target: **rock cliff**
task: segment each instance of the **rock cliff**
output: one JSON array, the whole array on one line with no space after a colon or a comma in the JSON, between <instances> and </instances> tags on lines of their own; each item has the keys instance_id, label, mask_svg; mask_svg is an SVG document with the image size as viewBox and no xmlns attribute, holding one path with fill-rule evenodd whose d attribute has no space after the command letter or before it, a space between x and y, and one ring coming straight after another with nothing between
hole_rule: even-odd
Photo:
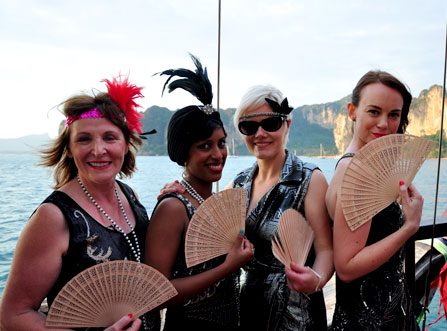
<instances>
[{"instance_id":1,"label":"rock cliff","mask_svg":"<svg viewBox=\"0 0 447 331\"><path fill-rule=\"evenodd\" d=\"M335 102L316 105L305 105L297 109L302 112L303 116L308 122L317 124L323 127L333 129L334 142L339 154L343 153L352 136L352 123L347 116L347 104L350 100L350 96ZM407 133L419 136L434 135L440 130L441 119L442 87L438 85L434 85L428 89L421 91L418 97L414 97L411 106L409 116L409 125L407 129ZM444 118L445 127L447 127L447 118Z\"/></svg>"}]
</instances>

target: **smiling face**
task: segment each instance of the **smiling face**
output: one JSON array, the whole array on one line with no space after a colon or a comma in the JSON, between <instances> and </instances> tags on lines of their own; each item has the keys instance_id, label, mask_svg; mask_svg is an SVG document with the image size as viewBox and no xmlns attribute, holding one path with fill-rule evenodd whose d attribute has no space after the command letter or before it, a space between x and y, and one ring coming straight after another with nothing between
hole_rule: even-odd
<instances>
[{"instance_id":1,"label":"smiling face","mask_svg":"<svg viewBox=\"0 0 447 331\"><path fill-rule=\"evenodd\" d=\"M291 120L289 119L283 121L281 127L276 131L270 132L265 130L260 126L253 135L244 135L243 138L246 145L251 154L255 156L258 159L273 159L279 155L283 155L287 138L288 131ZM250 115L271 112L273 111L268 104L264 104L261 106L247 111L242 115ZM259 115L261 116L250 117L250 121L260 122L265 119L271 116Z\"/></svg>"},{"instance_id":2,"label":"smiling face","mask_svg":"<svg viewBox=\"0 0 447 331\"><path fill-rule=\"evenodd\" d=\"M69 154L73 159L78 170L78 174L84 182L87 181L99 183L107 181L114 181L116 176L121 171L125 156L128 151L128 145L121 130L109 120L104 118L98 119L80 119L73 123L70 128Z\"/></svg>"},{"instance_id":3,"label":"smiling face","mask_svg":"<svg viewBox=\"0 0 447 331\"><path fill-rule=\"evenodd\" d=\"M403 104L403 98L399 92L381 83L374 83L366 86L362 89L358 106L351 103L348 104L348 113L351 120L355 121L353 138L356 144L361 147L374 139L385 135L397 133L400 123Z\"/></svg>"},{"instance_id":4,"label":"smiling face","mask_svg":"<svg viewBox=\"0 0 447 331\"><path fill-rule=\"evenodd\" d=\"M220 180L225 162L227 157L226 134L222 128L216 128L208 139L203 140L193 143L189 151L189 156L185 166L185 170L189 179L194 178L203 182L212 183Z\"/></svg>"}]
</instances>

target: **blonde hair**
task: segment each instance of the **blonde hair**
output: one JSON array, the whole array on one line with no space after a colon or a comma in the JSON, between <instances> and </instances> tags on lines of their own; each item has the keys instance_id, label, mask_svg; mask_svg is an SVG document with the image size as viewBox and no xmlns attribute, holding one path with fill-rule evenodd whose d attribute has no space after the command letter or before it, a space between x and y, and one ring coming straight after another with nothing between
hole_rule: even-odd
<instances>
[{"instance_id":1,"label":"blonde hair","mask_svg":"<svg viewBox=\"0 0 447 331\"><path fill-rule=\"evenodd\" d=\"M233 116L233 123L237 131L240 117L244 115L248 111L259 107L267 103L264 98L272 99L280 104L284 99L282 92L273 86L269 85L256 85L249 88L246 93L242 97L240 103Z\"/></svg>"},{"instance_id":2,"label":"blonde hair","mask_svg":"<svg viewBox=\"0 0 447 331\"><path fill-rule=\"evenodd\" d=\"M246 113L251 110L259 107L268 104L265 98L268 98L275 101L279 104L285 99L281 91L275 87L271 85L256 85L251 87L250 87L242 97L240 103L233 116L233 123L235 127L237 132L239 132L238 126L240 118ZM287 145L289 134L288 130L284 143L284 147ZM287 115L287 119L292 119L291 113Z\"/></svg>"},{"instance_id":3,"label":"blonde hair","mask_svg":"<svg viewBox=\"0 0 447 331\"><path fill-rule=\"evenodd\" d=\"M99 108L102 114L122 131L129 150L125 156L124 161L119 173L119 178L130 177L136 169L136 153L142 142L139 136L130 131L126 123L125 116L116 103L110 97L107 93L99 93L98 95L92 96L84 94L72 96L61 104L63 105L62 111L65 116L70 116L79 115L93 108ZM55 190L61 187L77 176L78 170L73 160L69 155L69 144L71 128L69 126L64 128L54 142L42 151L40 165L48 167L54 168Z\"/></svg>"}]
</instances>

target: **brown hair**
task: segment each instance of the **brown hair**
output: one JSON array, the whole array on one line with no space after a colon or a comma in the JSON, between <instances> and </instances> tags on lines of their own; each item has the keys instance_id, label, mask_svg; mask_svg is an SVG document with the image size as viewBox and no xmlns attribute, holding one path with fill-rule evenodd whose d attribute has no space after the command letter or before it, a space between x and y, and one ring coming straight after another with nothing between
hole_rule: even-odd
<instances>
[{"instance_id":1,"label":"brown hair","mask_svg":"<svg viewBox=\"0 0 447 331\"><path fill-rule=\"evenodd\" d=\"M71 116L78 116L91 109L96 108L103 114L104 118L108 119L122 131L126 142L130 148L128 152L125 156L123 164L119 173L120 178L126 177L130 177L136 169L136 153L138 148L142 143L141 139L136 134L131 132L127 125L124 113L110 97L108 93L100 93L94 96L82 94L71 97L61 103L63 113L66 117ZM73 159L69 155L70 126L62 129L59 135L51 145L42 151L40 166L54 167L55 188L57 189L67 183L77 175L78 171Z\"/></svg>"},{"instance_id":2,"label":"brown hair","mask_svg":"<svg viewBox=\"0 0 447 331\"><path fill-rule=\"evenodd\" d=\"M395 90L400 93L403 99L403 105L401 113L401 117L400 122L397 133L404 133L409 122L408 119L408 114L410 106L412 99L412 95L404 84L394 76L387 72L378 70L373 71L369 71L364 75L360 79L354 89L352 93L352 103L356 106L358 106L360 101L361 95L363 88L371 84L380 83Z\"/></svg>"}]
</instances>

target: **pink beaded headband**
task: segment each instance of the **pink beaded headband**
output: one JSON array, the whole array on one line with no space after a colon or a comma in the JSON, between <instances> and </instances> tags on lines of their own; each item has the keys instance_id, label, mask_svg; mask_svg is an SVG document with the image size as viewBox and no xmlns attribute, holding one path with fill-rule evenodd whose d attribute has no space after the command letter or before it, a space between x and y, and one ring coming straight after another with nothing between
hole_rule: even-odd
<instances>
[{"instance_id":1,"label":"pink beaded headband","mask_svg":"<svg viewBox=\"0 0 447 331\"><path fill-rule=\"evenodd\" d=\"M65 127L67 127L77 120L80 119L99 118L104 118L104 116L96 107L92 109L85 112L80 115L74 116L76 115L70 116L69 115L66 119L66 122Z\"/></svg>"},{"instance_id":2,"label":"pink beaded headband","mask_svg":"<svg viewBox=\"0 0 447 331\"><path fill-rule=\"evenodd\" d=\"M140 105L136 103L135 99L143 97L141 93L142 87L139 87L129 82L127 77L123 76L118 76L111 80L105 79L101 81L106 83L109 96L124 114L125 116L125 121L127 126L132 133L142 134L143 123L139 120L144 116L138 112L136 108L141 107ZM103 118L104 116L100 110L96 107L76 116L68 116L66 120L66 127L70 125L75 121L79 119L94 118Z\"/></svg>"}]
</instances>

